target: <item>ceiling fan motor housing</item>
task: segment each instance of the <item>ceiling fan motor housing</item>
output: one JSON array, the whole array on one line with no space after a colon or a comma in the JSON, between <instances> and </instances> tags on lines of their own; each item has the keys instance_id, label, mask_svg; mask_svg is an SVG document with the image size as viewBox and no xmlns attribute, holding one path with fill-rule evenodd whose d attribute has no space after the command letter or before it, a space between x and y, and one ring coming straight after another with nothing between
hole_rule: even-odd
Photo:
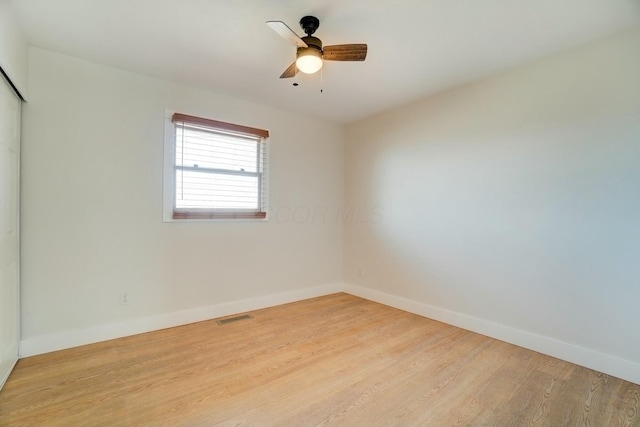
<instances>
[{"instance_id":1,"label":"ceiling fan motor housing","mask_svg":"<svg viewBox=\"0 0 640 427\"><path fill-rule=\"evenodd\" d=\"M318 38L311 36L307 36L300 38L307 44L308 48L303 48L305 47L298 48L298 53L302 50L310 48L315 49L321 52L322 52L322 41Z\"/></svg>"}]
</instances>

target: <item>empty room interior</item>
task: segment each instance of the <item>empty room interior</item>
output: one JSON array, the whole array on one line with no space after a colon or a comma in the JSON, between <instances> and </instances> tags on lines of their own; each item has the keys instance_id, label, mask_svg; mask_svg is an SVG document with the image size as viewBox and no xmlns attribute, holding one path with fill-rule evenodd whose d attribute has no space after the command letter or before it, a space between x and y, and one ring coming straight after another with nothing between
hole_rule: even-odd
<instances>
[{"instance_id":1,"label":"empty room interior","mask_svg":"<svg viewBox=\"0 0 640 427\"><path fill-rule=\"evenodd\" d=\"M0 299L0 425L630 425L640 425L640 0L426 0L241 0L230 2L215 0L0 0Z\"/></svg>"}]
</instances>

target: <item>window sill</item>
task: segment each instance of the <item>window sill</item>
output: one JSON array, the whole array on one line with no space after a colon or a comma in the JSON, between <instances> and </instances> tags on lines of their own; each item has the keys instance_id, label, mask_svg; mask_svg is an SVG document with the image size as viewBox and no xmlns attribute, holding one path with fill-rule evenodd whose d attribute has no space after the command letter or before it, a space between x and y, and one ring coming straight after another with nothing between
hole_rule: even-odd
<instances>
[{"instance_id":1,"label":"window sill","mask_svg":"<svg viewBox=\"0 0 640 427\"><path fill-rule=\"evenodd\" d=\"M260 222L269 221L269 216L267 212L256 213L250 212L232 212L228 213L210 212L165 212L163 216L163 222L176 222L187 223L196 222L200 223L205 222Z\"/></svg>"}]
</instances>

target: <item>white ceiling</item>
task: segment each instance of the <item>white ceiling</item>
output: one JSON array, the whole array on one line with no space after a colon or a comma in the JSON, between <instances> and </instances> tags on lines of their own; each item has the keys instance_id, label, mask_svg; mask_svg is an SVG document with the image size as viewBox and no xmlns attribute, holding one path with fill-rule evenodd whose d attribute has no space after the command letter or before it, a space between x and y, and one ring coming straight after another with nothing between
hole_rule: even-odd
<instances>
[{"instance_id":1,"label":"white ceiling","mask_svg":"<svg viewBox=\"0 0 640 427\"><path fill-rule=\"evenodd\" d=\"M347 123L478 78L613 34L640 23L640 0L62 0L13 0L13 5L31 45L128 70L229 94L257 102L341 123ZM369 51L366 62L327 62L323 72L322 92L320 75L300 75L294 79L278 79L279 75L294 60L295 48L265 25L266 20L282 20L302 36L298 20L309 13L320 18L320 26L315 35L326 45L348 43L368 43Z\"/></svg>"}]
</instances>

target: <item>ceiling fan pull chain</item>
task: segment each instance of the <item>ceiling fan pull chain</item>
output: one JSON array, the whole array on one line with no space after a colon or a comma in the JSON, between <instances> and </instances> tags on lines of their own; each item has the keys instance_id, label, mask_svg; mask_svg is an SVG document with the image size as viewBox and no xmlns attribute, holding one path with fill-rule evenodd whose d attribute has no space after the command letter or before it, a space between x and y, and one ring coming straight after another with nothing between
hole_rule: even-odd
<instances>
[{"instance_id":1,"label":"ceiling fan pull chain","mask_svg":"<svg viewBox=\"0 0 640 427\"><path fill-rule=\"evenodd\" d=\"M325 67L321 68L320 72L321 82L320 88L320 92L323 93L323 68Z\"/></svg>"}]
</instances>

